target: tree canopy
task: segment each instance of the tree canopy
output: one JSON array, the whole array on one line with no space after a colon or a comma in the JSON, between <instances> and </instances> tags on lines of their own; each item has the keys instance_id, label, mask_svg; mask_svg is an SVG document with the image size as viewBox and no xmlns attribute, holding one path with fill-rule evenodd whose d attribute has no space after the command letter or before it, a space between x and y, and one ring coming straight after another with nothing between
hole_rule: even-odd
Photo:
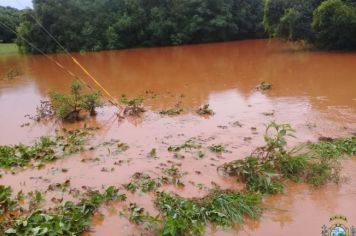
<instances>
[{"instance_id":1,"label":"tree canopy","mask_svg":"<svg viewBox=\"0 0 356 236\"><path fill-rule=\"evenodd\" d=\"M306 40L310 42L320 49L341 49L352 50L356 49L356 0L269 0L265 0L264 25L267 32L272 36L282 37L293 40Z\"/></svg>"},{"instance_id":2,"label":"tree canopy","mask_svg":"<svg viewBox=\"0 0 356 236\"><path fill-rule=\"evenodd\" d=\"M18 38L17 42L23 52L36 53L34 49L21 39L24 38L43 51L49 53L53 53L63 51L49 35L42 29L38 23L42 24L68 51L92 51L139 47L175 45L200 43L264 37L268 35L272 37L281 37L290 40L306 40L321 49L356 49L356 0L210 0L33 0L33 8L20 11L10 8L0 8L0 19L12 27L17 27ZM0 27L0 41L11 42L16 36Z\"/></svg>"},{"instance_id":3,"label":"tree canopy","mask_svg":"<svg viewBox=\"0 0 356 236\"><path fill-rule=\"evenodd\" d=\"M263 0L253 0L249 1L239 0L33 0L34 10L29 10L23 14L20 26L18 28L18 33L25 38L28 39L45 52L56 52L61 50L30 16L35 16L42 25L70 51L91 51L109 49L188 44L195 43L232 40L246 38L262 37L264 33L262 25L263 13ZM26 43L19 40L19 44L25 52L35 52Z\"/></svg>"},{"instance_id":4,"label":"tree canopy","mask_svg":"<svg viewBox=\"0 0 356 236\"><path fill-rule=\"evenodd\" d=\"M8 26L12 29L16 29L17 25L18 27L19 21L20 11L16 9L9 7L1 7L0 5L0 21ZM2 25L0 25L0 42L7 43L13 42L16 38L16 34L7 28Z\"/></svg>"}]
</instances>

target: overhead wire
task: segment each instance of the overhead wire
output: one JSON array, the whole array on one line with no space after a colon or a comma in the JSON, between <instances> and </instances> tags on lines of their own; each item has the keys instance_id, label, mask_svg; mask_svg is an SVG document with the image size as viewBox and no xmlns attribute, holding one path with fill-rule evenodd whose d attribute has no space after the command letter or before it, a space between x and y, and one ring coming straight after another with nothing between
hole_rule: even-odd
<instances>
[{"instance_id":1,"label":"overhead wire","mask_svg":"<svg viewBox=\"0 0 356 236\"><path fill-rule=\"evenodd\" d=\"M10 31L14 33L20 38L28 44L37 51L43 55L48 59L52 61L54 63L59 67L65 71L70 75L75 78L80 80L81 82L86 84L84 80L83 80L74 73L68 69L66 68L59 62L45 53L45 52L40 49L35 45L22 36L21 35L17 35L19 34L9 26L6 24L0 21L0 24L4 27Z\"/></svg>"},{"instance_id":2,"label":"overhead wire","mask_svg":"<svg viewBox=\"0 0 356 236\"><path fill-rule=\"evenodd\" d=\"M108 99L110 103L111 103L122 111L123 111L123 107L121 106L116 98L110 94L110 92L106 89L100 83L80 62L72 55L69 52L41 23L33 16L29 12L29 15L41 28L48 36L54 40L54 41L72 60L92 81L102 90L109 99ZM85 84L90 88L90 86L83 80L84 81L80 81ZM23 5L17 0L16 1L19 5L23 7ZM17 32L14 33L19 36ZM28 42L28 39L24 41ZM64 67L62 64L60 67ZM41 53L45 55L47 54L43 53Z\"/></svg>"}]
</instances>

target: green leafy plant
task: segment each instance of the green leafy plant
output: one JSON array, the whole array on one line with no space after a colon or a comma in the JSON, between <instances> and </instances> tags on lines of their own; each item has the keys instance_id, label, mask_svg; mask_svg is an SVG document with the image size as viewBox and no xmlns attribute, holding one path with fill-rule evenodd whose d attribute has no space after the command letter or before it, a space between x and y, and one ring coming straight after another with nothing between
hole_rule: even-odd
<instances>
[{"instance_id":1,"label":"green leafy plant","mask_svg":"<svg viewBox=\"0 0 356 236\"><path fill-rule=\"evenodd\" d=\"M85 150L84 145L86 143L87 139L91 134L91 128L87 128L70 130L64 128L60 130L56 130L56 142L57 146L61 147L62 151L66 154L72 154L83 151Z\"/></svg>"},{"instance_id":2,"label":"green leafy plant","mask_svg":"<svg viewBox=\"0 0 356 236\"><path fill-rule=\"evenodd\" d=\"M47 137L43 137L32 146L29 146L21 144L13 146L0 146L0 168L4 168L7 169L15 167L23 167L27 165L32 161L39 161L40 163L52 161L59 157L55 154L54 146L54 142Z\"/></svg>"},{"instance_id":3,"label":"green leafy plant","mask_svg":"<svg viewBox=\"0 0 356 236\"><path fill-rule=\"evenodd\" d=\"M200 143L194 138L192 138L188 140L183 144L179 145L173 145L168 147L168 151L171 152L177 152L183 149L185 150L190 149L200 149L202 147Z\"/></svg>"},{"instance_id":4,"label":"green leafy plant","mask_svg":"<svg viewBox=\"0 0 356 236\"><path fill-rule=\"evenodd\" d=\"M155 191L156 189L162 185L161 182L156 180L157 179L153 179L148 175L146 175L142 173L136 172L131 178L131 182L123 186L129 191L133 193L139 190L144 193Z\"/></svg>"},{"instance_id":5,"label":"green leafy plant","mask_svg":"<svg viewBox=\"0 0 356 236\"><path fill-rule=\"evenodd\" d=\"M255 219L260 216L261 210L260 206L261 202L261 195L254 193L244 193L215 190L203 199L187 199L174 195L163 192L158 192L155 202L158 208L163 215L163 227L161 235L173 236L174 235L203 235L205 231L205 225L209 222L224 227L242 223L245 216L248 216Z\"/></svg>"},{"instance_id":6,"label":"green leafy plant","mask_svg":"<svg viewBox=\"0 0 356 236\"><path fill-rule=\"evenodd\" d=\"M310 149L316 153L316 154L326 158L336 158L344 154L349 155L356 155L356 137L354 136L352 137L337 139L333 139L316 143L311 144L309 145Z\"/></svg>"},{"instance_id":7,"label":"green leafy plant","mask_svg":"<svg viewBox=\"0 0 356 236\"><path fill-rule=\"evenodd\" d=\"M43 136L32 146L22 144L14 145L8 145L0 146L0 168L7 169L15 168L19 168L27 166L41 166L45 163L53 161L57 159L66 155L75 153L80 152L85 150L84 146L88 137L91 133L90 132L91 128L83 128L85 129L65 130L67 129L57 130L56 133L56 137L51 137Z\"/></svg>"},{"instance_id":8,"label":"green leafy plant","mask_svg":"<svg viewBox=\"0 0 356 236\"><path fill-rule=\"evenodd\" d=\"M130 203L129 209L129 217L128 217L130 222L141 226L146 229L152 231L158 231L159 228L161 228L161 223L162 223L158 216L154 217L149 214L150 213L145 212L144 208L139 207L138 205L134 203Z\"/></svg>"},{"instance_id":9,"label":"green leafy plant","mask_svg":"<svg viewBox=\"0 0 356 236\"><path fill-rule=\"evenodd\" d=\"M175 108L168 108L170 109L160 111L160 114L163 115L173 116L181 114L184 110L183 109L178 107L173 107Z\"/></svg>"},{"instance_id":10,"label":"green leafy plant","mask_svg":"<svg viewBox=\"0 0 356 236\"><path fill-rule=\"evenodd\" d=\"M163 169L162 171L167 177L160 179L163 181L161 182L172 184L179 187L184 187L184 183L182 179L186 174L187 173L182 172L176 165L172 165L171 167Z\"/></svg>"},{"instance_id":11,"label":"green leafy plant","mask_svg":"<svg viewBox=\"0 0 356 236\"><path fill-rule=\"evenodd\" d=\"M143 104L144 98L143 96L138 96L133 98L129 98L125 95L122 95L121 98L121 103L125 105L126 105L124 112L125 115L138 115L144 112L145 112L145 110L142 104Z\"/></svg>"},{"instance_id":12,"label":"green leafy plant","mask_svg":"<svg viewBox=\"0 0 356 236\"><path fill-rule=\"evenodd\" d=\"M351 137L342 139L330 140L301 146L290 151L286 149L287 142L286 137L290 136L294 137L294 130L287 124L279 124L272 122L266 129L265 139L266 145L257 149L249 156L244 159L238 160L225 164L217 169L229 175L236 176L245 183L248 190L274 194L283 191L283 179L289 179L295 181L302 181L317 186L322 185L329 181L339 182L341 169L338 159L344 155L355 155L356 147L356 137Z\"/></svg>"},{"instance_id":13,"label":"green leafy plant","mask_svg":"<svg viewBox=\"0 0 356 236\"><path fill-rule=\"evenodd\" d=\"M10 219L0 220L0 227L6 235L22 235L26 236L35 235L79 235L90 227L91 219L93 215L98 209L100 205L109 201L118 200L122 201L126 199L125 195L119 193L117 188L110 186L102 194L98 191L88 191L78 204L68 201L56 207L46 211L38 208L29 210L31 211L20 216L16 215L11 216Z\"/></svg>"},{"instance_id":14,"label":"green leafy plant","mask_svg":"<svg viewBox=\"0 0 356 236\"><path fill-rule=\"evenodd\" d=\"M55 112L55 114L63 120L68 121L76 121L81 119L80 114L83 110L87 112L92 116L96 114L95 109L101 106L102 104L100 100L101 95L97 92L93 93L83 93L83 85L78 81L76 80L72 82L70 95L66 95L56 92L50 93L50 98L51 104Z\"/></svg>"},{"instance_id":15,"label":"green leafy plant","mask_svg":"<svg viewBox=\"0 0 356 236\"><path fill-rule=\"evenodd\" d=\"M252 154L252 156L256 156L262 158L271 158L283 155L287 153L286 147L287 143L287 137L296 137L294 136L295 130L288 124L278 124L275 122L271 122L267 127L265 132L264 139L266 144L262 147L256 149Z\"/></svg>"},{"instance_id":16,"label":"green leafy plant","mask_svg":"<svg viewBox=\"0 0 356 236\"><path fill-rule=\"evenodd\" d=\"M12 199L12 190L11 188L6 186L0 185L0 213L1 215L5 213L5 212L12 211L15 207L17 203L17 201Z\"/></svg>"},{"instance_id":17,"label":"green leafy plant","mask_svg":"<svg viewBox=\"0 0 356 236\"><path fill-rule=\"evenodd\" d=\"M214 144L208 147L210 151L217 153L221 153L225 151L226 151L225 146L221 144Z\"/></svg>"},{"instance_id":18,"label":"green leafy plant","mask_svg":"<svg viewBox=\"0 0 356 236\"><path fill-rule=\"evenodd\" d=\"M96 109L97 108L102 106L102 102L100 101L101 95L99 92L93 92L95 93L86 94L82 96L82 102L81 107L85 110L89 112L90 116L94 116L97 114Z\"/></svg>"},{"instance_id":19,"label":"green leafy plant","mask_svg":"<svg viewBox=\"0 0 356 236\"><path fill-rule=\"evenodd\" d=\"M256 157L251 156L242 160L238 160L224 165L223 167L226 174L233 176L238 176L241 181L245 183L248 190L257 192L274 194L283 191L283 184L281 181L281 176L275 169L272 162L269 160L263 159Z\"/></svg>"}]
</instances>

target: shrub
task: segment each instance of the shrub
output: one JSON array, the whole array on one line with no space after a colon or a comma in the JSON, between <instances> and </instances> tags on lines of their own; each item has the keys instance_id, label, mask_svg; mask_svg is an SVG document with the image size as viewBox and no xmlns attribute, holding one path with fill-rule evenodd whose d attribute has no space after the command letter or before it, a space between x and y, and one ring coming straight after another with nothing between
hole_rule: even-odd
<instances>
[{"instance_id":1,"label":"shrub","mask_svg":"<svg viewBox=\"0 0 356 236\"><path fill-rule=\"evenodd\" d=\"M72 82L70 95L66 95L56 92L50 93L50 97L51 103L56 115L63 120L68 121L76 121L80 119L80 111L86 111L92 116L96 114L95 109L101 106L102 104L100 100L101 94L98 92L83 94L83 85L78 81L76 80Z\"/></svg>"},{"instance_id":2,"label":"shrub","mask_svg":"<svg viewBox=\"0 0 356 236\"><path fill-rule=\"evenodd\" d=\"M121 98L121 103L125 105L126 105L124 112L125 115L138 115L145 111L142 104L144 100L144 97L142 96L138 96L133 98L129 98L125 95L122 95Z\"/></svg>"}]
</instances>

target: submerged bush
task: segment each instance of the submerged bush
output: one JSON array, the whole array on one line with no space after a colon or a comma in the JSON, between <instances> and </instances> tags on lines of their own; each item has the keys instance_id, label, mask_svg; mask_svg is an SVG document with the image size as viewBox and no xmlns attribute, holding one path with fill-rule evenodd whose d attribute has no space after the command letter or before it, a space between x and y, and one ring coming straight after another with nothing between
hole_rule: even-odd
<instances>
[{"instance_id":1,"label":"submerged bush","mask_svg":"<svg viewBox=\"0 0 356 236\"><path fill-rule=\"evenodd\" d=\"M228 163L223 166L223 171L227 174L231 176L238 176L241 181L245 183L248 190L257 192L274 194L283 191L283 184L281 181L281 176L275 169L272 162L267 159L263 159L256 157L250 156L245 159L232 162Z\"/></svg>"},{"instance_id":2,"label":"submerged bush","mask_svg":"<svg viewBox=\"0 0 356 236\"><path fill-rule=\"evenodd\" d=\"M195 149L199 149L203 146L198 142L198 140L194 138L192 138L188 140L187 141L180 145L175 145L169 146L167 150L170 152L177 152L183 149L186 150Z\"/></svg>"},{"instance_id":3,"label":"submerged bush","mask_svg":"<svg viewBox=\"0 0 356 236\"><path fill-rule=\"evenodd\" d=\"M148 175L142 173L136 172L131 178L131 182L123 186L129 191L133 193L137 191L138 190L142 191L144 193L151 192L155 190L162 185L162 183L156 179L153 179Z\"/></svg>"},{"instance_id":4,"label":"submerged bush","mask_svg":"<svg viewBox=\"0 0 356 236\"><path fill-rule=\"evenodd\" d=\"M103 104L99 101L101 96L99 92L89 93L83 93L83 85L78 81L76 80L72 82L70 95L66 95L56 92L50 93L50 97L51 103L56 115L63 120L68 121L76 121L80 119L80 112L84 111L88 112L93 117L96 113L95 109Z\"/></svg>"},{"instance_id":5,"label":"submerged bush","mask_svg":"<svg viewBox=\"0 0 356 236\"><path fill-rule=\"evenodd\" d=\"M54 142L50 138L46 137L42 137L35 145L29 146L21 144L13 146L0 146L0 168L4 168L7 169L15 167L22 167L28 165L32 161L46 162L54 160L58 158L55 153L54 148Z\"/></svg>"},{"instance_id":6,"label":"submerged bush","mask_svg":"<svg viewBox=\"0 0 356 236\"><path fill-rule=\"evenodd\" d=\"M66 155L84 151L85 147L84 146L90 133L91 128L85 128L83 129L68 130L64 129L60 130L56 130L56 137L51 137L43 136L32 146L22 144L12 145L6 145L0 146L0 168L9 169L19 167L32 166L40 166L47 162L53 161L57 159Z\"/></svg>"},{"instance_id":7,"label":"submerged bush","mask_svg":"<svg viewBox=\"0 0 356 236\"><path fill-rule=\"evenodd\" d=\"M91 219L93 215L103 203L114 200L125 200L126 196L119 193L117 188L113 187L109 187L102 193L95 191L88 191L79 203L68 201L54 208L47 211L39 208L33 209L28 212L23 213L20 216L16 214L4 219L0 219L0 228L4 233L6 235L21 235L25 236L40 235L79 235L90 227Z\"/></svg>"},{"instance_id":8,"label":"submerged bush","mask_svg":"<svg viewBox=\"0 0 356 236\"><path fill-rule=\"evenodd\" d=\"M138 96L133 98L129 98L125 95L122 95L121 98L121 103L125 105L126 105L124 112L125 115L138 115L144 112L145 112L145 110L142 104L143 104L144 98L143 96Z\"/></svg>"},{"instance_id":9,"label":"submerged bush","mask_svg":"<svg viewBox=\"0 0 356 236\"><path fill-rule=\"evenodd\" d=\"M214 115L214 111L209 108L210 105L209 104L205 104L205 105L201 107L197 110L197 114L202 115Z\"/></svg>"},{"instance_id":10,"label":"submerged bush","mask_svg":"<svg viewBox=\"0 0 356 236\"><path fill-rule=\"evenodd\" d=\"M173 116L181 114L184 110L183 109L178 107L173 107L175 108L168 108L170 109L160 111L160 114L163 115Z\"/></svg>"},{"instance_id":11,"label":"submerged bush","mask_svg":"<svg viewBox=\"0 0 356 236\"><path fill-rule=\"evenodd\" d=\"M215 190L203 199L188 199L162 192L157 193L157 197L155 201L157 207L163 215L163 228L160 235L170 236L177 235L203 235L205 231L205 227L208 222L225 227L243 223L243 218L246 216L256 219L261 214L261 195L254 193L244 193Z\"/></svg>"},{"instance_id":12,"label":"submerged bush","mask_svg":"<svg viewBox=\"0 0 356 236\"><path fill-rule=\"evenodd\" d=\"M309 145L310 149L316 153L316 154L326 158L336 158L344 154L351 155L356 155L356 138L354 135L353 137L337 139L334 140L332 139L328 141L323 141Z\"/></svg>"},{"instance_id":13,"label":"submerged bush","mask_svg":"<svg viewBox=\"0 0 356 236\"><path fill-rule=\"evenodd\" d=\"M307 145L304 151L294 149L289 152L286 148L287 143L286 136L293 136L294 130L287 124L278 124L273 122L267 127L265 137L266 145L257 149L249 156L244 159L227 163L217 169L222 170L225 174L238 177L242 182L246 184L246 188L251 191L255 191L263 193L274 194L283 191L283 180L288 179L295 181L302 181L317 186L323 185L329 181L339 182L340 178L340 167L339 158L345 155L356 155L356 137L347 138L321 142Z\"/></svg>"},{"instance_id":14,"label":"submerged bush","mask_svg":"<svg viewBox=\"0 0 356 236\"><path fill-rule=\"evenodd\" d=\"M128 218L131 223L142 226L146 229L152 231L159 231L159 228L161 228L161 223L162 223L158 216L154 217L149 214L150 213L145 212L144 208L139 207L138 205L134 203L130 203L129 209L129 216Z\"/></svg>"},{"instance_id":15,"label":"submerged bush","mask_svg":"<svg viewBox=\"0 0 356 236\"><path fill-rule=\"evenodd\" d=\"M11 187L0 185L0 213L1 215L5 213L5 212L12 211L15 207L17 203L17 201L13 199L12 198L12 191Z\"/></svg>"},{"instance_id":16,"label":"submerged bush","mask_svg":"<svg viewBox=\"0 0 356 236\"><path fill-rule=\"evenodd\" d=\"M224 145L220 144L214 144L208 147L210 151L217 153L221 153L226 151L226 149Z\"/></svg>"}]
</instances>

